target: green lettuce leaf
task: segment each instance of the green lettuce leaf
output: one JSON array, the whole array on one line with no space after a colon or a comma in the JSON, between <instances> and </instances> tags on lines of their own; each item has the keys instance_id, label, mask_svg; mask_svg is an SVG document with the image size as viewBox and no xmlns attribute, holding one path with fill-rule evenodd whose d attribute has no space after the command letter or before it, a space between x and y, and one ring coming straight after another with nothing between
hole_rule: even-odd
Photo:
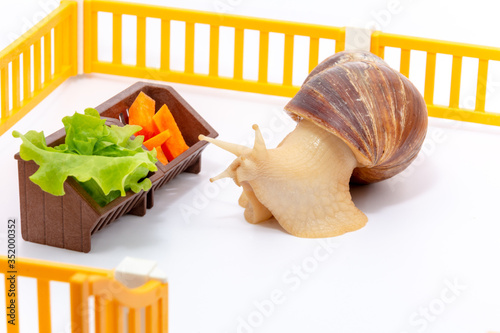
<instances>
[{"instance_id":1,"label":"green lettuce leaf","mask_svg":"<svg viewBox=\"0 0 500 333\"><path fill-rule=\"evenodd\" d=\"M142 148L142 137L130 138L141 127L127 125L123 127L115 126L108 127L100 117L97 111L93 109L87 109L84 114L76 113L72 116L63 118L66 134L65 143L53 148L46 145L45 137L43 132L30 131L24 135L16 131L12 132L14 137L21 138L23 142L20 149L20 155L22 159L27 161L32 160L39 165L39 169L29 178L45 191L54 195L64 195L64 183L68 177L74 177L91 196L102 206L131 190L137 193L142 190L148 190L152 185L150 180L146 177L149 172L157 170L155 154Z\"/></svg>"},{"instance_id":2,"label":"green lettuce leaf","mask_svg":"<svg viewBox=\"0 0 500 333\"><path fill-rule=\"evenodd\" d=\"M112 191L106 195L97 183L92 178L88 181L84 182L79 182L80 184L91 197L102 207L119 197L120 197L120 191L118 190Z\"/></svg>"}]
</instances>

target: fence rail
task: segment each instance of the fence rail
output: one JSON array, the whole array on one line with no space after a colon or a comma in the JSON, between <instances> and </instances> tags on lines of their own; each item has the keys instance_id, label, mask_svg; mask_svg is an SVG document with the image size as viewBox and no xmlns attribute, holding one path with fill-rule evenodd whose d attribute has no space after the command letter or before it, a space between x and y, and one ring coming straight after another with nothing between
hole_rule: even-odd
<instances>
[{"instance_id":1,"label":"fence rail","mask_svg":"<svg viewBox=\"0 0 500 333\"><path fill-rule=\"evenodd\" d=\"M62 1L60 6L18 39L0 52L0 135L25 115L51 92L68 78L77 74L77 56L76 52L77 32L77 6L75 1Z\"/></svg>"},{"instance_id":2,"label":"fence rail","mask_svg":"<svg viewBox=\"0 0 500 333\"><path fill-rule=\"evenodd\" d=\"M38 322L39 332L50 332L52 319L51 308L51 290L50 285L52 281L67 283L70 291L69 295L71 310L71 318L67 318L71 323L71 332L89 332L91 323L90 318L94 317L94 326L92 330L97 333L112 332L142 332L142 320L146 323L144 332L157 332L166 333L168 329L168 284L155 281L150 281L140 287L132 289L127 288L113 278L113 271L72 265L55 263L23 258L16 258L16 277L14 290L18 290L18 277L36 278L36 293L38 308ZM23 316L32 317L32 313L19 313L18 298L5 292L6 305L10 305L11 299L15 299L17 307L16 319L17 325L10 325L6 323L8 333L18 332L23 329L19 324L19 318ZM8 259L4 256L0 256L0 273L9 275L7 267ZM89 307L89 300L92 296L94 301L93 308ZM58 302L65 301L58 298Z\"/></svg>"}]
</instances>

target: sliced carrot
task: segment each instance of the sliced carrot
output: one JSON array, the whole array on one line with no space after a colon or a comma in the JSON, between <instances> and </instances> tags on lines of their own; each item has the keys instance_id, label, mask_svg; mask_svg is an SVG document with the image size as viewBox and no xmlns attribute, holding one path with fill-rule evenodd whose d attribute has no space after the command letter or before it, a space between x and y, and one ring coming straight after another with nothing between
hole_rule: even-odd
<instances>
[{"instance_id":1,"label":"sliced carrot","mask_svg":"<svg viewBox=\"0 0 500 333\"><path fill-rule=\"evenodd\" d=\"M156 146L155 149L157 153L157 158L162 164L166 165L168 164L168 160L163 151L161 147L160 146Z\"/></svg>"},{"instance_id":2,"label":"sliced carrot","mask_svg":"<svg viewBox=\"0 0 500 333\"><path fill-rule=\"evenodd\" d=\"M154 136L154 128L153 124L152 119L155 113L155 101L141 91L129 109L129 124L134 125L138 125L143 128L135 134L138 135L144 135L146 141L147 140Z\"/></svg>"},{"instance_id":3,"label":"sliced carrot","mask_svg":"<svg viewBox=\"0 0 500 333\"><path fill-rule=\"evenodd\" d=\"M159 131L163 131L169 129L171 133L170 139L161 146L165 154L169 161L173 159L189 148L184 139L173 116L167 106L163 105L157 113L153 117L153 121L154 125Z\"/></svg>"},{"instance_id":4,"label":"sliced carrot","mask_svg":"<svg viewBox=\"0 0 500 333\"><path fill-rule=\"evenodd\" d=\"M151 151L152 150L156 147L160 146L168 140L171 136L171 132L168 129L156 135L143 143L143 145Z\"/></svg>"}]
</instances>

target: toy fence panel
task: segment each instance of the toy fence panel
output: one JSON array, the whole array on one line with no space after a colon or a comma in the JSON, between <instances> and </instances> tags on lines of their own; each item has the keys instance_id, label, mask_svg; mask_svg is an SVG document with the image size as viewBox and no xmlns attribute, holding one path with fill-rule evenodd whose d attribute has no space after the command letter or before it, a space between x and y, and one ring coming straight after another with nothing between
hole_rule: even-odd
<instances>
[{"instance_id":1,"label":"toy fence panel","mask_svg":"<svg viewBox=\"0 0 500 333\"><path fill-rule=\"evenodd\" d=\"M425 76L425 82L423 94L428 108L429 116L500 126L500 113L486 112L485 108L487 96L487 90L492 86L488 78L488 66L491 61L500 61L500 48L480 46L413 37L403 36L379 32L372 33L371 52L383 58L387 47L400 49L400 72L409 78L412 60L411 51L421 51L426 53ZM449 105L436 105L433 100L436 86L436 59L439 54L452 56ZM461 94L463 58L478 59L474 110L469 110L459 106L464 99Z\"/></svg>"},{"instance_id":2,"label":"toy fence panel","mask_svg":"<svg viewBox=\"0 0 500 333\"><path fill-rule=\"evenodd\" d=\"M93 72L129 76L219 88L291 97L296 93L299 87L292 85L294 56L294 37L303 35L309 39L309 70L313 69L318 63L319 40L324 39L335 41L335 51L344 50L345 30L341 28L277 21L170 8L109 1L87 0L85 4L85 73ZM161 19L161 63L159 68L146 67L146 19ZM269 37L271 33L284 35L283 65L283 75L281 84L268 82L269 53ZM234 65L232 78L219 76L220 43L220 27L234 29ZM242 78L245 64L244 57L245 30L257 32L259 37L258 72L258 79L255 81ZM170 69L170 43L172 36L171 24L173 21L185 23L185 62L183 71ZM122 61L122 24L124 15L136 17L136 65L125 65ZM106 62L98 60L98 33L101 28L98 22L98 13L112 13L112 62ZM208 74L197 73L194 69L195 59L195 39L202 38L195 34L195 25L209 25L209 69Z\"/></svg>"},{"instance_id":3,"label":"toy fence panel","mask_svg":"<svg viewBox=\"0 0 500 333\"><path fill-rule=\"evenodd\" d=\"M168 331L168 284L155 281L150 281L139 287L132 289L127 288L113 278L113 271L86 267L48 262L37 260L17 258L15 266L15 281L9 283L14 284L13 289L17 291L18 277L36 278L36 294L38 309L38 332L51 332L52 324L50 282L61 282L69 284L71 312L71 318L67 318L71 324L71 332L79 332L83 333L93 331L97 333L102 332L160 332L164 333ZM5 299L7 307L13 298L16 305L16 325L6 324L8 333L23 332L23 328L19 323L19 317L34 317L33 313L20 313L20 305L18 301L17 292L13 295L6 292ZM0 255L1 274L11 275L8 265L8 258ZM89 306L89 302L93 297L93 306ZM6 291L12 287L6 285ZM58 302L64 301L58 298ZM90 327L92 321L94 326Z\"/></svg>"},{"instance_id":4,"label":"toy fence panel","mask_svg":"<svg viewBox=\"0 0 500 333\"><path fill-rule=\"evenodd\" d=\"M38 104L49 94L69 77L77 74L77 26L77 4L73 1L65 1L54 11L9 46L0 52L0 136Z\"/></svg>"}]
</instances>

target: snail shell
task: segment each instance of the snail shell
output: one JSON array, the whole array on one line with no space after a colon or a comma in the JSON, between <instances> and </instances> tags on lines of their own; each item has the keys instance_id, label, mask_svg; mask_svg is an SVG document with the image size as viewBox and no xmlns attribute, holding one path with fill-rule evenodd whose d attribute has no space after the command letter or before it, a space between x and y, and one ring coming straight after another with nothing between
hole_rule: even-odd
<instances>
[{"instance_id":1,"label":"snail shell","mask_svg":"<svg viewBox=\"0 0 500 333\"><path fill-rule=\"evenodd\" d=\"M351 182L364 184L377 182L391 177L402 171L416 158L425 137L427 126L427 111L425 101L412 83L404 76L391 68L380 58L368 52L348 52L344 51L327 58L309 74L299 92L285 107L285 111L297 120L304 118L310 120L343 140L352 150L358 162L358 167L354 169Z\"/></svg>"}]
</instances>

